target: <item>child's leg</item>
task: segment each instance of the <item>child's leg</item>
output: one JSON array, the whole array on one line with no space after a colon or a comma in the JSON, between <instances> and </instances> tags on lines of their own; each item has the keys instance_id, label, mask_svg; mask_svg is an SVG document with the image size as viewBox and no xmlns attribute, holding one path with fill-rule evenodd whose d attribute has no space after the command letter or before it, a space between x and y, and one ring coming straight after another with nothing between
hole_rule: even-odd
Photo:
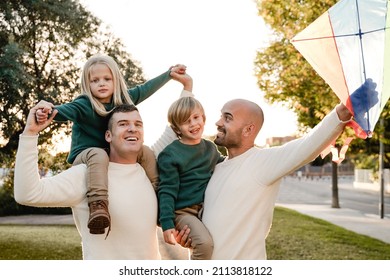
<instances>
[{"instance_id":1,"label":"child's leg","mask_svg":"<svg viewBox=\"0 0 390 280\"><path fill-rule=\"evenodd\" d=\"M190 229L189 237L191 238L191 244L192 250L190 259L195 260L210 260L212 255L214 246L212 238L208 230L198 217L198 211L199 211L196 207L192 208L187 208L175 211L176 215L175 222L176 228L180 231L186 224Z\"/></svg>"},{"instance_id":2,"label":"child's leg","mask_svg":"<svg viewBox=\"0 0 390 280\"><path fill-rule=\"evenodd\" d=\"M147 176L151 182L156 191L157 189L159 180L158 179L159 175L158 174L158 170L157 165L156 158L153 151L147 146L145 145L144 144L138 156L137 161L144 169Z\"/></svg>"},{"instance_id":3,"label":"child's leg","mask_svg":"<svg viewBox=\"0 0 390 280\"><path fill-rule=\"evenodd\" d=\"M110 227L111 222L108 210L108 180L107 173L109 160L107 152L103 149L99 148L89 148L80 153L76 158L73 165L75 165L83 163L87 165L87 187L88 191L87 193L88 203L90 210L88 225L91 234L105 234L105 228Z\"/></svg>"}]
</instances>

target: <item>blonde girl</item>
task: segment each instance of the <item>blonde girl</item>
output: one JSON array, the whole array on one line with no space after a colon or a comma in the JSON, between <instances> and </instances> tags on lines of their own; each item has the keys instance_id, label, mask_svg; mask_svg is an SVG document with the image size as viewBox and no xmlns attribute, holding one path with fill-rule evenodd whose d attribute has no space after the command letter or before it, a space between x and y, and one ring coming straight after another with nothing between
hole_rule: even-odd
<instances>
[{"instance_id":1,"label":"blonde girl","mask_svg":"<svg viewBox=\"0 0 390 280\"><path fill-rule=\"evenodd\" d=\"M108 208L108 185L107 170L109 161L107 152L108 146L104 136L107 126L107 116L115 106L123 104L132 104L137 105L152 95L176 75L185 74L186 67L182 65L176 65L167 71L143 84L128 89L124 78L119 69L118 65L112 57L102 54L97 54L88 59L83 68L81 79L82 94L71 102L57 106L47 103L48 107L37 111L36 117L38 122L45 121L50 113L52 108L58 111L55 120L60 121L73 121L72 129L71 146L67 161L74 165L82 163L87 165L88 202L90 213L88 225L91 234L104 234L107 228L109 233L111 226L111 220ZM144 146L139 156L138 161L144 168L147 175L155 188L158 181L158 174L155 156L148 146Z\"/></svg>"}]
</instances>

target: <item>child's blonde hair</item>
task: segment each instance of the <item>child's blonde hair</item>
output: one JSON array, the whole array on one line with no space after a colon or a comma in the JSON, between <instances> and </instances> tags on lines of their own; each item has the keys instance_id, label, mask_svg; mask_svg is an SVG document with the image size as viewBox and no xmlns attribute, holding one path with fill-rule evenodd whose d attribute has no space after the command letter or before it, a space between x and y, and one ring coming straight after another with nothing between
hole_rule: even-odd
<instances>
[{"instance_id":1,"label":"child's blonde hair","mask_svg":"<svg viewBox=\"0 0 390 280\"><path fill-rule=\"evenodd\" d=\"M90 88L90 73L91 67L97 64L103 64L107 66L110 70L112 74L113 78L114 92L113 91L112 102L114 107L118 105L125 104L134 104L130 97L128 93L128 89L126 83L122 74L119 69L118 65L113 58L107 55L101 54L96 54L88 59L83 68L81 78L81 82L82 94L87 95L91 102L92 106L96 113L102 116L108 115L111 111L107 111L102 103L97 99L93 95Z\"/></svg>"},{"instance_id":2,"label":"child's blonde hair","mask_svg":"<svg viewBox=\"0 0 390 280\"><path fill-rule=\"evenodd\" d=\"M170 107L168 111L168 121L171 127L176 134L179 138L181 134L179 127L181 125L190 117L192 113L195 109L199 109L202 113L203 120L206 121L206 118L202 104L198 100L193 97L182 97L173 103Z\"/></svg>"}]
</instances>

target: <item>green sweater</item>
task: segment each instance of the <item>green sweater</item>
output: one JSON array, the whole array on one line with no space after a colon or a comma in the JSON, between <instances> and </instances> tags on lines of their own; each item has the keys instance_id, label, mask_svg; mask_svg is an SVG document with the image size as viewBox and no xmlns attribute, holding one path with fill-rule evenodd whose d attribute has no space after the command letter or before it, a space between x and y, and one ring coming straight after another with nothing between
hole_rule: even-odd
<instances>
[{"instance_id":1,"label":"green sweater","mask_svg":"<svg viewBox=\"0 0 390 280\"><path fill-rule=\"evenodd\" d=\"M86 95L81 95L71 102L61 105L55 107L59 111L55 117L56 121L73 121L70 152L67 161L72 164L77 155L84 150L91 147L108 148L108 144L105 139L105 134L108 122L107 117L103 117L99 115L93 110L92 105L89 99ZM139 104L157 91L171 79L170 70L142 84L128 90L129 95L135 105ZM106 110L110 110L115 106L111 103L104 104Z\"/></svg>"},{"instance_id":2,"label":"green sweater","mask_svg":"<svg viewBox=\"0 0 390 280\"><path fill-rule=\"evenodd\" d=\"M217 163L223 161L224 157L219 152L215 144L208 140L203 139L198 145L187 145L183 144L178 140L176 140L165 148L158 156L158 163L160 182L158 193L159 203L159 220L163 230L174 228L175 210L184 208L202 203L204 199L204 194L209 180Z\"/></svg>"}]
</instances>

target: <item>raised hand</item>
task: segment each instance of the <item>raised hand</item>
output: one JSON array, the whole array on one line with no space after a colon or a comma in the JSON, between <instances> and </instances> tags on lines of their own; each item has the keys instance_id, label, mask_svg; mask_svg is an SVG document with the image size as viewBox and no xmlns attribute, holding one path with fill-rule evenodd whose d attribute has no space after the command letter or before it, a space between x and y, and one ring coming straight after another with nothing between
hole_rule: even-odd
<instances>
[{"instance_id":1,"label":"raised hand","mask_svg":"<svg viewBox=\"0 0 390 280\"><path fill-rule=\"evenodd\" d=\"M355 120L361 127L365 131L372 130L369 126L368 117L368 112L370 108L371 108L379 102L378 96L378 92L375 90L377 85L372 79L367 79L361 86L350 95L349 102L353 105L348 107L352 107L353 111L353 115Z\"/></svg>"},{"instance_id":2,"label":"raised hand","mask_svg":"<svg viewBox=\"0 0 390 280\"><path fill-rule=\"evenodd\" d=\"M44 100L42 100L36 105L39 106L37 110L36 111L35 117L38 124L43 124L48 120L49 116L52 112L54 107L53 104Z\"/></svg>"},{"instance_id":3,"label":"raised hand","mask_svg":"<svg viewBox=\"0 0 390 280\"><path fill-rule=\"evenodd\" d=\"M181 64L177 64L175 65L170 67L171 73L172 76L172 72L179 74L184 74L186 73L186 69L187 67L185 65Z\"/></svg>"},{"instance_id":4,"label":"raised hand","mask_svg":"<svg viewBox=\"0 0 390 280\"><path fill-rule=\"evenodd\" d=\"M171 75L173 79L179 82L183 85L183 89L188 91L192 92L193 88L193 82L192 77L187 74L179 74L175 72L172 72Z\"/></svg>"},{"instance_id":5,"label":"raised hand","mask_svg":"<svg viewBox=\"0 0 390 280\"><path fill-rule=\"evenodd\" d=\"M45 129L51 122L57 113L58 111L52 109L52 104L48 102L44 101L40 101L39 103L32 108L30 110L27 118L26 125L23 132L24 135L36 135L41 131ZM44 121L44 117L46 111L51 115L47 117ZM38 121L37 113L44 116L39 117L41 119ZM45 111L45 112L44 113L40 113L37 111Z\"/></svg>"}]
</instances>

